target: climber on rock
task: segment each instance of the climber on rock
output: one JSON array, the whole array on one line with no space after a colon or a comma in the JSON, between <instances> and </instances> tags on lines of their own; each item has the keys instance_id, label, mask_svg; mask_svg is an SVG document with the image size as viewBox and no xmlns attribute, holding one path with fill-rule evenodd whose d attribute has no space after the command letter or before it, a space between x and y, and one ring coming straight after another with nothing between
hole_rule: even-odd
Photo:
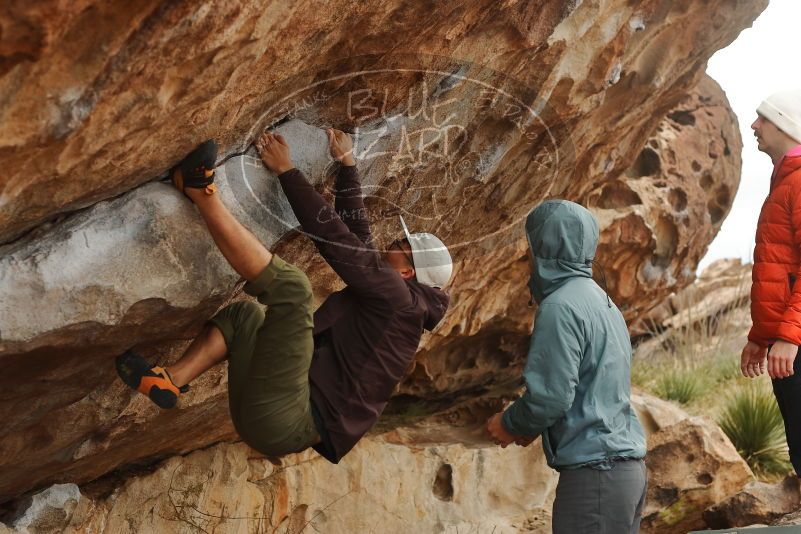
<instances>
[{"instance_id":1,"label":"climber on rock","mask_svg":"<svg viewBox=\"0 0 801 534\"><path fill-rule=\"evenodd\" d=\"M645 464L642 460L646 453L644 433L630 402L630 370L632 351L626 323L620 311L592 277L592 266L599 238L599 226L593 215L580 205L565 200L549 200L528 213L525 225L531 268L529 290L538 307L523 376L526 388L524 394L504 411L491 417L487 424L487 431L495 443L505 447L513 442L527 447L540 435L548 465L560 472L553 509L553 533L560 534L599 532L638 533L647 484Z\"/></svg>"},{"instance_id":2,"label":"climber on rock","mask_svg":"<svg viewBox=\"0 0 801 534\"><path fill-rule=\"evenodd\" d=\"M801 344L801 224L801 89L773 94L763 101L756 110L757 118L752 124L758 149L770 157L773 165L768 194L763 204L757 225L753 258L751 296L751 313L752 325L741 353L741 371L744 376L754 378L767 371L772 381L773 392L784 422L790 460L797 475L801 475L801 359L798 355Z\"/></svg>"},{"instance_id":3,"label":"climber on rock","mask_svg":"<svg viewBox=\"0 0 801 534\"><path fill-rule=\"evenodd\" d=\"M172 171L173 183L195 203L218 247L235 271L247 281L243 290L268 308L249 300L232 303L213 316L177 363L165 368L154 366L130 350L117 358L118 373L129 386L149 396L161 408L172 408L189 382L214 365L228 359L229 406L234 426L244 441L267 456L279 456L313 447L331 462L337 463L377 421L392 393L410 365L423 331L434 329L445 313L450 299L442 289L450 278L452 267L449 251L437 237L427 233L409 233L401 217L404 235L382 252L374 248L349 134L331 129L327 130L331 155L339 161L333 206L326 202L292 163L289 146L280 134L264 133L256 144L263 161L276 175L303 231L311 238L322 256L347 285L331 295L314 311L311 285L304 272L269 251L231 215L214 189L213 176L216 148L213 142L203 143Z\"/></svg>"}]
</instances>

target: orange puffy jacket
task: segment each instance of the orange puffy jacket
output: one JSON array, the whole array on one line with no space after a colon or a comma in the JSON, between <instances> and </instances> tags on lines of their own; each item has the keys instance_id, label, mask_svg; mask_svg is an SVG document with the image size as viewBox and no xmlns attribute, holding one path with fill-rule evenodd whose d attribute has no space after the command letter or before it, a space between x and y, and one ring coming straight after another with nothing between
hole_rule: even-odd
<instances>
[{"instance_id":1,"label":"orange puffy jacket","mask_svg":"<svg viewBox=\"0 0 801 534\"><path fill-rule=\"evenodd\" d=\"M796 149L789 152L777 166L771 181L770 191L761 211L757 228L752 272L751 313L753 324L747 339L764 347L780 339L801 346L801 283L797 283L801 278L801 151Z\"/></svg>"}]
</instances>

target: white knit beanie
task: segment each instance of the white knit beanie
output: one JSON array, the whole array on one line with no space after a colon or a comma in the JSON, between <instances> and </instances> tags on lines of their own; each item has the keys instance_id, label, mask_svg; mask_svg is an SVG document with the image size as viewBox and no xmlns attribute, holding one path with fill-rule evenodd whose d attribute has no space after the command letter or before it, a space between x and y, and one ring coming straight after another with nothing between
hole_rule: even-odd
<instances>
[{"instance_id":1,"label":"white knit beanie","mask_svg":"<svg viewBox=\"0 0 801 534\"><path fill-rule=\"evenodd\" d=\"M758 108L757 113L769 120L779 129L787 134L797 142L801 143L801 90L794 90L775 93L762 102Z\"/></svg>"}]
</instances>

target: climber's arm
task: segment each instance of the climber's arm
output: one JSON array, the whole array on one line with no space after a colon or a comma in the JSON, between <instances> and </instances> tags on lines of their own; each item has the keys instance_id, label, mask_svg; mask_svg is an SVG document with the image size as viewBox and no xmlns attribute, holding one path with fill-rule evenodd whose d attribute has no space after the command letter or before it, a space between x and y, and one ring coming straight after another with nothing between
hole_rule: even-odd
<instances>
[{"instance_id":1,"label":"climber's arm","mask_svg":"<svg viewBox=\"0 0 801 534\"><path fill-rule=\"evenodd\" d=\"M379 252L366 244L344 223L335 210L309 183L303 173L292 165L287 144L280 135L266 134L258 144L264 163L277 174L285 195L304 232L310 237L325 260L347 285L362 295L391 303L395 306L406 306L411 298L403 280L391 267L383 261Z\"/></svg>"},{"instance_id":2,"label":"climber's arm","mask_svg":"<svg viewBox=\"0 0 801 534\"><path fill-rule=\"evenodd\" d=\"M327 130L332 157L340 162L333 191L335 196L334 206L337 213L342 220L357 237L368 246L372 246L372 237L362 192L362 188L353 154L353 146L351 138L347 133L333 129Z\"/></svg>"}]
</instances>

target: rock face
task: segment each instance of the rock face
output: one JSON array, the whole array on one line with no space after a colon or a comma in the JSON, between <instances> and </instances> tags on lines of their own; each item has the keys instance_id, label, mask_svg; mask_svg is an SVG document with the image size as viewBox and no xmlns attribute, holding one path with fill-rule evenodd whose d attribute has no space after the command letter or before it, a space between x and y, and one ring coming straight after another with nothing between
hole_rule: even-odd
<instances>
[{"instance_id":1,"label":"rock face","mask_svg":"<svg viewBox=\"0 0 801 534\"><path fill-rule=\"evenodd\" d=\"M705 253L709 243L708 236L716 234L729 210L739 183L742 144L737 123L719 86L708 76L678 105L670 111L651 136L633 164L619 178L604 183L584 198L586 205L593 207L602 224L603 232L598 253L608 274L608 285L615 301L622 303L624 314L632 319L679 288L683 288L695 280L695 268Z\"/></svg>"},{"instance_id":2,"label":"rock face","mask_svg":"<svg viewBox=\"0 0 801 534\"><path fill-rule=\"evenodd\" d=\"M645 393L639 393L631 395L631 403L636 411L639 420L645 432L647 437L665 428L678 423L690 416L679 407L673 403Z\"/></svg>"},{"instance_id":3,"label":"rock face","mask_svg":"<svg viewBox=\"0 0 801 534\"><path fill-rule=\"evenodd\" d=\"M705 528L703 513L705 509L740 491L753 476L751 470L722 431L711 421L697 417L691 417L650 435L647 462L649 470L649 486L642 524L644 532L657 532L661 534L684 533Z\"/></svg>"},{"instance_id":4,"label":"rock face","mask_svg":"<svg viewBox=\"0 0 801 534\"><path fill-rule=\"evenodd\" d=\"M443 532L550 533L550 510L557 478L556 473L548 469L538 442L528 447L502 448L490 445L406 444L402 433L394 433L362 441L348 458L345 467L335 466L312 453L288 456L277 467L242 444L222 444L163 462L149 473L131 477L123 483L108 479L80 489L73 484L55 486L32 498L34 503L11 524L10 532L63 532L168 533L191 532L291 532L312 531L332 533L359 532Z\"/></svg>"},{"instance_id":5,"label":"rock face","mask_svg":"<svg viewBox=\"0 0 801 534\"><path fill-rule=\"evenodd\" d=\"M152 182L114 199L100 202L32 239L4 247L0 262L0 320L3 327L0 354L29 352L43 346L71 349L100 344L118 349L142 339L142 328L148 329L150 339L170 336L183 329L193 317L204 317L230 295L239 278L216 247L196 209L170 184ZM216 180L224 202L235 217L253 230L262 241L271 246L298 223L284 199L277 180L252 153L229 159L216 170ZM295 148L296 166L321 182L331 161L326 149L327 140L324 131L294 120L277 129ZM49 297L34 309L29 303L42 300L43 289ZM364 182L370 184L369 172Z\"/></svg>"},{"instance_id":6,"label":"rock face","mask_svg":"<svg viewBox=\"0 0 801 534\"><path fill-rule=\"evenodd\" d=\"M394 67L395 55L437 55L430 67L446 69L454 64L442 57L463 57L499 72L512 73L533 90L525 104L546 100L573 129L573 141L582 160L577 176L592 168L588 178L568 188L568 174L557 184L540 185L558 195L576 186L586 191L598 182L589 178L626 168L625 158L608 157L612 147L585 155L585 148L597 147L597 134L626 151L651 131L659 119L694 85L709 54L729 43L768 3L747 3L644 0L633 2L557 2L550 0L505 4L481 0L464 5L386 3L368 6L339 1L320 11L312 1L279 6L266 2L168 2L153 0L124 6L84 0L66 6L51 0L28 6L7 3L0 14L3 31L0 91L3 101L0 162L7 171L2 179L2 236L7 240L50 218L132 189L164 171L200 140L213 137L220 139L227 153L248 145L255 131L284 117L287 109L273 104L307 84L347 71ZM310 114L344 123L348 118L330 90L339 89L347 80L339 79L325 85ZM493 171L517 174L531 163L527 157L507 159ZM517 138L498 143L479 143L500 154L526 149ZM483 129L490 139L514 134L515 126L510 122ZM383 82L408 87L418 77L393 74ZM399 103L389 99L387 109ZM712 32L708 22L715 14ZM641 105L642 112L628 113Z\"/></svg>"},{"instance_id":7,"label":"rock face","mask_svg":"<svg viewBox=\"0 0 801 534\"><path fill-rule=\"evenodd\" d=\"M757 523L768 524L799 509L801 505L801 491L798 478L791 474L783 480L772 484L759 481L754 481L748 484L743 490L710 508L704 512L703 517L709 527L718 529L751 525Z\"/></svg>"},{"instance_id":8,"label":"rock face","mask_svg":"<svg viewBox=\"0 0 801 534\"><path fill-rule=\"evenodd\" d=\"M532 313L526 306L526 262L520 222L531 207L545 198L562 197L587 203L604 226L598 261L606 267L610 292L631 319L686 282L726 213L739 178L739 133L721 91L702 74L707 57L733 40L768 2L637 0L438 3L329 3L323 11L314 3L148 1L124 4L83 0L66 4L49 0L29 4L5 3L0 9L0 211L0 362L4 371L0 379L0 502L53 482L87 482L123 465L189 452L235 436L227 416L225 367L203 376L176 411L161 413L128 392L115 378L111 357L132 345L160 363L173 361L205 318L236 295L237 279L214 249L190 203L156 180L198 142L213 136L223 146L217 174L225 201L255 233L286 257L307 269L320 299L337 284L301 238L285 238L292 221L275 185L247 151L256 134L271 124L294 134L296 162L322 187L329 169L319 127L333 125L354 131L378 242L397 237L397 214L402 213L415 230L434 231L450 245L456 261L451 311L439 329L426 337L400 398L449 403L515 381L524 355Z\"/></svg>"}]
</instances>

